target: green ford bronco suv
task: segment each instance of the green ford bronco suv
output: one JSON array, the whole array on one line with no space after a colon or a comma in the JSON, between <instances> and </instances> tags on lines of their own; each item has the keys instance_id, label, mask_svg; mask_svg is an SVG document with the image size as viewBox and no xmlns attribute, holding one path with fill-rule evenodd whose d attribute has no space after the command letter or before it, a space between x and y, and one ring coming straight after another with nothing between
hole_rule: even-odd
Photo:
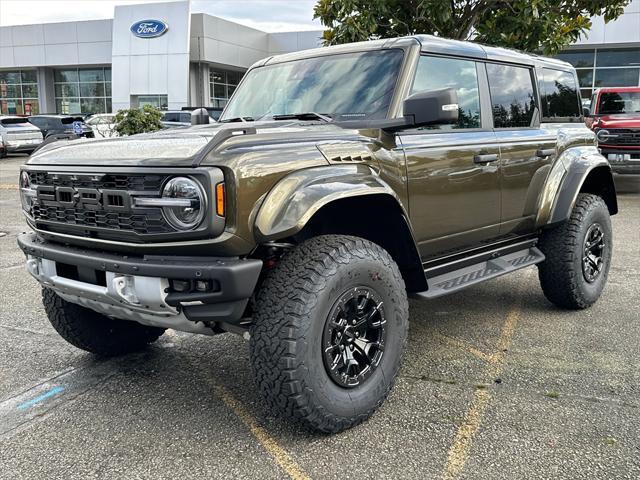
<instances>
[{"instance_id":1,"label":"green ford bronco suv","mask_svg":"<svg viewBox=\"0 0 640 480\"><path fill-rule=\"evenodd\" d=\"M27 258L27 270L43 285L43 303L53 327L71 344L99 355L115 355L141 349L161 336L166 328L209 335L232 331L248 338L253 373L268 406L315 429L333 433L367 419L386 398L400 367L408 335L408 295L428 300L536 264L543 293L554 305L571 309L587 308L598 299L606 282L612 254L611 215L618 211L610 166L596 149L594 134L584 126L576 74L570 64L502 49L420 35L310 50L263 59L250 68L216 124L115 139L79 140L48 144L31 157L20 174L22 206L31 231L17 239Z\"/></svg>"}]
</instances>

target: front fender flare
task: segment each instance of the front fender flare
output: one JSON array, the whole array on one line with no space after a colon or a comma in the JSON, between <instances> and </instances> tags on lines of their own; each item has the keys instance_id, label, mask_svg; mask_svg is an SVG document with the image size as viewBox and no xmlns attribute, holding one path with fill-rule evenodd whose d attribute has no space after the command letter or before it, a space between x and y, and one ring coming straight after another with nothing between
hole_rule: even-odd
<instances>
[{"instance_id":1,"label":"front fender flare","mask_svg":"<svg viewBox=\"0 0 640 480\"><path fill-rule=\"evenodd\" d=\"M351 164L314 167L297 171L281 179L269 192L262 203L256 216L254 232L258 243L285 238L301 231L307 223L323 206L340 199L369 195L382 194L392 196L406 215L405 209L395 193L367 164Z\"/></svg>"}]
</instances>

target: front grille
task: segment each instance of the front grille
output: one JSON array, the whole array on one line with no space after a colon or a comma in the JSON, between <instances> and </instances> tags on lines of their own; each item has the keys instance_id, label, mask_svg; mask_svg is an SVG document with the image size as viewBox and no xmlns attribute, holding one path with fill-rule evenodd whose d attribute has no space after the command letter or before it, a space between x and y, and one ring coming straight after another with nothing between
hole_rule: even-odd
<instances>
[{"instance_id":1,"label":"front grille","mask_svg":"<svg viewBox=\"0 0 640 480\"><path fill-rule=\"evenodd\" d=\"M159 209L138 209L145 212L138 214L134 213L112 212L71 208L66 208L58 206L46 206L34 205L32 209L32 216L37 221L43 221L56 222L85 227L92 227L116 230L132 231L138 234L154 234L169 233L174 230L168 225Z\"/></svg>"},{"instance_id":2,"label":"front grille","mask_svg":"<svg viewBox=\"0 0 640 480\"><path fill-rule=\"evenodd\" d=\"M71 234L76 236L93 238L116 239L132 242L142 242L146 236L177 233L167 222L160 207L134 207L132 199L136 196L145 196L158 197L168 175L158 174L101 174L52 173L43 171L28 171L32 187L42 190L32 203L29 213L38 228L46 231Z\"/></svg>"},{"instance_id":3,"label":"front grille","mask_svg":"<svg viewBox=\"0 0 640 480\"><path fill-rule=\"evenodd\" d=\"M29 173L30 180L32 185L45 185L84 188L106 189L147 192L159 192L166 177L165 175L131 175L109 174L82 175L68 174L55 174L39 171L33 171Z\"/></svg>"},{"instance_id":4,"label":"front grille","mask_svg":"<svg viewBox=\"0 0 640 480\"><path fill-rule=\"evenodd\" d=\"M626 129L607 129L610 134L618 135L618 137L610 139L603 145L640 145L640 130Z\"/></svg>"}]
</instances>

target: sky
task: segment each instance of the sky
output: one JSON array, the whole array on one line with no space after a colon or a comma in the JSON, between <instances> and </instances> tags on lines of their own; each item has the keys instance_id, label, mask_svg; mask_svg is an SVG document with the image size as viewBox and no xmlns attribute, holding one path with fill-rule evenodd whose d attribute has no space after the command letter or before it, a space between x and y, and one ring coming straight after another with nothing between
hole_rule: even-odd
<instances>
[{"instance_id":1,"label":"sky","mask_svg":"<svg viewBox=\"0 0 640 480\"><path fill-rule=\"evenodd\" d=\"M313 10L316 0L191 0L192 13L205 13L227 19L268 32L277 32L303 30L316 30L323 29L318 20L313 20ZM0 25L20 25L67 21L112 18L114 6L123 4L158 3L167 0L0 0Z\"/></svg>"}]
</instances>

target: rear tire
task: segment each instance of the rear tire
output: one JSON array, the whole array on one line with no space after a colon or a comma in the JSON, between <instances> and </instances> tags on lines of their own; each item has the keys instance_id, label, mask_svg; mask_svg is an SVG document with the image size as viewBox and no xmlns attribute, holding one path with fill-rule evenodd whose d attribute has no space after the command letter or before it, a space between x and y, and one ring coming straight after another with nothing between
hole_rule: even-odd
<instances>
[{"instance_id":1,"label":"rear tire","mask_svg":"<svg viewBox=\"0 0 640 480\"><path fill-rule=\"evenodd\" d=\"M597 195L581 193L578 196L569 220L547 231L542 235L539 245L540 250L545 254L546 260L538 265L540 282L546 298L559 307L569 309L583 309L591 306L598 300L606 283L611 261L613 236L609 211L603 199Z\"/></svg>"},{"instance_id":2,"label":"rear tire","mask_svg":"<svg viewBox=\"0 0 640 480\"><path fill-rule=\"evenodd\" d=\"M66 301L60 297L51 289L43 288L42 293L44 307L50 322L59 335L69 343L80 349L102 356L116 356L140 350L156 340L164 333L165 329L156 327L146 326L132 321L113 319L94 311Z\"/></svg>"},{"instance_id":3,"label":"rear tire","mask_svg":"<svg viewBox=\"0 0 640 480\"><path fill-rule=\"evenodd\" d=\"M260 391L269 407L311 429L332 433L347 429L367 419L385 400L394 383L405 350L408 331L408 303L404 283L397 265L386 251L372 242L351 236L328 235L314 238L304 242L285 255L278 266L268 274L257 295L250 344L252 368Z\"/></svg>"}]
</instances>

